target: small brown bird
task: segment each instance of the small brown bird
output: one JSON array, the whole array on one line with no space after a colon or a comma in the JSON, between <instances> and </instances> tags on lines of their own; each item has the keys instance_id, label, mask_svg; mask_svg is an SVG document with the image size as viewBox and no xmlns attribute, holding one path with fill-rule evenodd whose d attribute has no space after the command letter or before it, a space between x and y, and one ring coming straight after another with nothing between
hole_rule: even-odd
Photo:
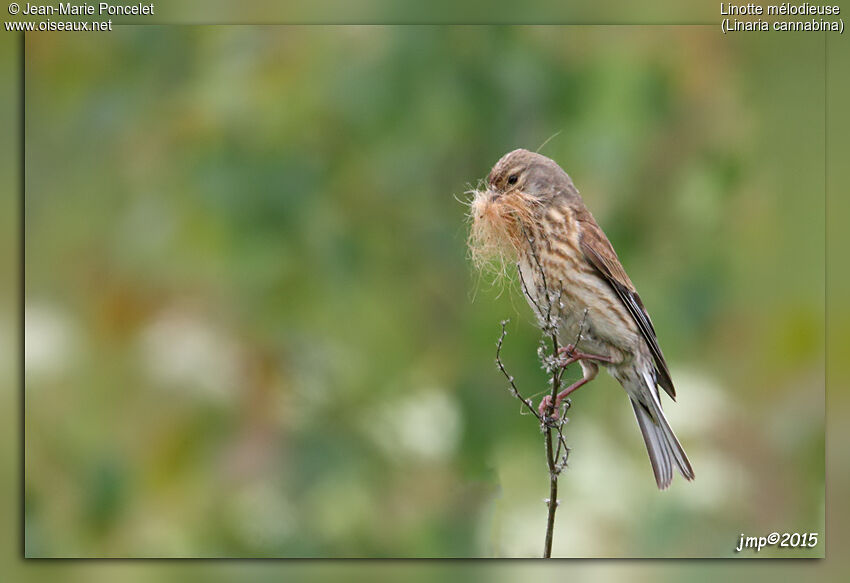
<instances>
[{"instance_id":1,"label":"small brown bird","mask_svg":"<svg viewBox=\"0 0 850 583\"><path fill-rule=\"evenodd\" d=\"M558 394L555 409L565 397L596 377L600 363L622 385L629 397L647 449L658 487L663 490L671 484L674 465L687 480L694 479L694 472L684 451L663 413L658 386L675 399L675 390L650 317L609 241L588 210L569 176L553 159L519 148L503 156L490 171L486 189L477 191L471 205L472 226L470 244L473 258L479 266L495 257L505 266L508 259L516 261L524 293L543 326L549 321L555 321L559 341L565 346L579 338L576 346L566 346L567 362L580 362L584 377ZM542 414L552 403L548 395L539 406Z\"/></svg>"}]
</instances>

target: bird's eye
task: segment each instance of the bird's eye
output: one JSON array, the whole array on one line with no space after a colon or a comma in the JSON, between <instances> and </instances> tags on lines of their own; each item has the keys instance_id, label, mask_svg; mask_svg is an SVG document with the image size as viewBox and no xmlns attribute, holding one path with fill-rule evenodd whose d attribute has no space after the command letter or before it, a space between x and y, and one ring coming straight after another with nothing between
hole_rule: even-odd
<instances>
[{"instance_id":1,"label":"bird's eye","mask_svg":"<svg viewBox=\"0 0 850 583\"><path fill-rule=\"evenodd\" d=\"M513 185L517 183L518 179L518 175L516 174L511 174L508 179L508 183L509 185Z\"/></svg>"}]
</instances>

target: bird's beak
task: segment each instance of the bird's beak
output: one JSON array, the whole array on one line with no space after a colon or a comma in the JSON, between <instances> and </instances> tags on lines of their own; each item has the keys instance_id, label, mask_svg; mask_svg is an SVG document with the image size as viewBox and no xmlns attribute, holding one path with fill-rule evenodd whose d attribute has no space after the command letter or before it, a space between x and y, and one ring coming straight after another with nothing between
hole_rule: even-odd
<instances>
[{"instance_id":1,"label":"bird's beak","mask_svg":"<svg viewBox=\"0 0 850 583\"><path fill-rule=\"evenodd\" d=\"M487 191L487 192L490 202L496 202L502 195L502 193L490 190Z\"/></svg>"}]
</instances>

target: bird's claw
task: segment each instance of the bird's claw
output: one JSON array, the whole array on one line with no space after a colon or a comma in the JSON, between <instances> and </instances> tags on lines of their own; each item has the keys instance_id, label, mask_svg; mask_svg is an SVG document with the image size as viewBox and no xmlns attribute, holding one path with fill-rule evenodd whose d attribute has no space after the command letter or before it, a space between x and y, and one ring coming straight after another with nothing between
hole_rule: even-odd
<instances>
[{"instance_id":1,"label":"bird's claw","mask_svg":"<svg viewBox=\"0 0 850 583\"><path fill-rule=\"evenodd\" d=\"M562 366L566 367L578 361L583 360L605 362L610 363L614 361L610 356L591 354L579 351L574 344L569 344L559 348L557 352L559 356L566 356L566 359L561 362Z\"/></svg>"},{"instance_id":2,"label":"bird's claw","mask_svg":"<svg viewBox=\"0 0 850 583\"><path fill-rule=\"evenodd\" d=\"M544 422L550 419L553 420L558 420L559 418L560 398L556 398L553 406L552 395L547 395L542 399L538 409L539 413Z\"/></svg>"},{"instance_id":3,"label":"bird's claw","mask_svg":"<svg viewBox=\"0 0 850 583\"><path fill-rule=\"evenodd\" d=\"M568 357L572 357L576 349L575 344L570 344L560 347L557 351L559 355L565 355Z\"/></svg>"}]
</instances>

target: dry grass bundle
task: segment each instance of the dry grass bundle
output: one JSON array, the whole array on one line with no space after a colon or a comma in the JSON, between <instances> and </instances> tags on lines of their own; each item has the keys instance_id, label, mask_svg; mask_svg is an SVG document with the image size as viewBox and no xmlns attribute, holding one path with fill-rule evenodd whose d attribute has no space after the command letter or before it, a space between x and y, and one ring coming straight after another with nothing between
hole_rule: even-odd
<instances>
[{"instance_id":1,"label":"dry grass bundle","mask_svg":"<svg viewBox=\"0 0 850 583\"><path fill-rule=\"evenodd\" d=\"M498 276L507 276L507 266L515 264L523 247L528 245L527 236L536 231L534 227L538 220L537 212L540 202L537 198L516 189L503 193L495 193L486 189L468 191L473 197L469 204L469 218L471 222L468 244L472 261L480 271L492 271Z\"/></svg>"}]
</instances>

